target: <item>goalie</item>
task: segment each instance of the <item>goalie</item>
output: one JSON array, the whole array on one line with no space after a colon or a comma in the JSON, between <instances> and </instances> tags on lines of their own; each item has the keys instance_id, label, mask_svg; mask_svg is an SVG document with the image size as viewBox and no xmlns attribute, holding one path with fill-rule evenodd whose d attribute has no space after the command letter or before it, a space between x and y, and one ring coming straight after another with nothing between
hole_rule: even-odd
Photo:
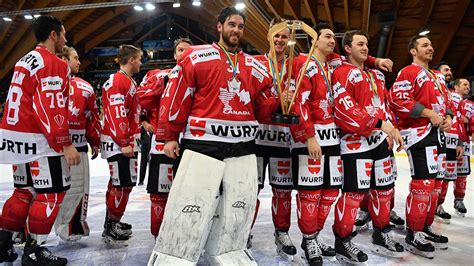
<instances>
[{"instance_id":1,"label":"goalie","mask_svg":"<svg viewBox=\"0 0 474 266\"><path fill-rule=\"evenodd\" d=\"M196 264L204 248L209 264L256 264L246 246L254 213L257 193L257 165L254 150L254 139L258 126L256 119L255 106L265 104L278 106L278 100L271 96L265 97L264 92L270 92L272 81L265 66L237 49L243 34L245 16L233 7L227 7L222 10L218 17L217 28L220 33L219 43L192 47L187 50L171 73L169 82L163 96L157 133L157 138L167 140L164 149L166 155L172 158L178 158L178 166L165 210L163 221L149 265L168 264ZM180 147L177 142L180 132L184 132ZM257 108L263 112L272 108Z\"/></svg>"}]
</instances>

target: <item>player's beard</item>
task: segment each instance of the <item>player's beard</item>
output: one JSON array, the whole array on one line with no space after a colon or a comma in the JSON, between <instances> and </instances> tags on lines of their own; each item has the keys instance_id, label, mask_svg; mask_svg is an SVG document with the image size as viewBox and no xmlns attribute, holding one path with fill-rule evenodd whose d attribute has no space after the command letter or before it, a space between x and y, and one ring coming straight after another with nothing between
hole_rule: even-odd
<instances>
[{"instance_id":1,"label":"player's beard","mask_svg":"<svg viewBox=\"0 0 474 266\"><path fill-rule=\"evenodd\" d=\"M232 48L234 48L238 47L240 40L240 39L241 38L237 37L238 38L237 42L233 42L229 39L231 39L231 35L224 34L223 33L222 38L224 42L227 46L227 47Z\"/></svg>"}]
</instances>

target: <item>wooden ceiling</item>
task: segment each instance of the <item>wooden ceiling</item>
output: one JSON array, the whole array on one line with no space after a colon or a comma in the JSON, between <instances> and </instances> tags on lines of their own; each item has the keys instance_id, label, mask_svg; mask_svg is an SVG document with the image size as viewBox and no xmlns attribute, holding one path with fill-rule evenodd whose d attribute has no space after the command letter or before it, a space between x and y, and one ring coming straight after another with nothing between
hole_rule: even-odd
<instances>
[{"instance_id":1,"label":"wooden ceiling","mask_svg":"<svg viewBox=\"0 0 474 266\"><path fill-rule=\"evenodd\" d=\"M428 27L431 31L430 36L435 48L434 63L444 60L448 62L454 70L456 77L474 75L473 66L474 44L474 1L466 0L317 0L245 0L247 19L244 41L263 54L268 48L266 37L269 20L275 16L306 21L309 25L326 20L338 34L350 29L363 29L369 32L371 54L375 54L382 48L382 55L391 58L394 62L394 73L388 75L388 80L392 80L400 68L410 63L411 59L406 48L408 39L419 32L422 27ZM67 33L68 45L72 45L82 54L98 46L111 45L110 40L121 40L126 36L127 42L138 45L149 36L151 32L166 31L169 23L183 30L194 39L200 42L208 42L217 38L216 26L216 17L221 9L236 2L227 0L202 0L202 7L193 7L190 0L181 0L181 8L172 8L171 3L159 3L154 11L136 12L131 5L96 9L86 9L48 13L63 20ZM31 20L26 20L22 15L16 15L11 22L0 21L0 84L6 84L3 79L9 79L13 67L17 60L34 47L35 41L31 28ZM73 5L107 2L98 0L0 0L0 12ZM385 25L394 25L387 26L388 34L384 35L382 29ZM387 42L379 48L379 42L385 38ZM169 21L164 23L164 17Z\"/></svg>"}]
</instances>

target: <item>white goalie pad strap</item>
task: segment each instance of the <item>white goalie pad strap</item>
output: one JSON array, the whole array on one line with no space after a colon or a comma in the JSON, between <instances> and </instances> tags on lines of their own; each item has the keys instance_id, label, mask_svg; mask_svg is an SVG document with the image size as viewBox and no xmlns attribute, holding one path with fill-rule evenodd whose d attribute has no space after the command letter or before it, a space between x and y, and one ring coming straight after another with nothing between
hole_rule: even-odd
<instances>
[{"instance_id":1,"label":"white goalie pad strap","mask_svg":"<svg viewBox=\"0 0 474 266\"><path fill-rule=\"evenodd\" d=\"M148 266L157 265L168 265L172 266L176 265L189 266L196 265L196 264L190 261L176 257L157 252L158 251L153 251L150 258L148 262Z\"/></svg>"},{"instance_id":2,"label":"white goalie pad strap","mask_svg":"<svg viewBox=\"0 0 474 266\"><path fill-rule=\"evenodd\" d=\"M221 255L215 256L210 256L206 253L205 252L205 257L209 264L210 265L228 266L253 265L257 265L257 264L250 251L251 250L244 249L246 250L241 250L228 252Z\"/></svg>"},{"instance_id":3,"label":"white goalie pad strap","mask_svg":"<svg viewBox=\"0 0 474 266\"><path fill-rule=\"evenodd\" d=\"M216 210L219 198L219 189L223 176L225 167L225 163L199 153L188 150L185 150L179 166L169 194L167 203L164 214L164 218L155 244L154 251L184 259L192 262L197 263L205 242L209 233L211 223ZM161 265L160 256L155 261L155 265Z\"/></svg>"},{"instance_id":4,"label":"white goalie pad strap","mask_svg":"<svg viewBox=\"0 0 474 266\"><path fill-rule=\"evenodd\" d=\"M87 152L80 152L81 160L79 165L71 166L70 169L71 181L70 188L67 192L62 202L54 225L56 234L63 240L68 238L71 234L69 225L72 223L72 219L77 209L81 213L80 219L85 235L89 235L89 228L86 221L89 193L90 174L89 167L89 160Z\"/></svg>"},{"instance_id":5,"label":"white goalie pad strap","mask_svg":"<svg viewBox=\"0 0 474 266\"><path fill-rule=\"evenodd\" d=\"M246 249L246 245L250 231L252 222L254 216L257 197L257 179L258 179L256 158L254 154L240 157L225 159L226 166L223 181L223 188L221 197L217 211L205 249L207 254L211 256L217 256L232 251L236 251Z\"/></svg>"}]
</instances>

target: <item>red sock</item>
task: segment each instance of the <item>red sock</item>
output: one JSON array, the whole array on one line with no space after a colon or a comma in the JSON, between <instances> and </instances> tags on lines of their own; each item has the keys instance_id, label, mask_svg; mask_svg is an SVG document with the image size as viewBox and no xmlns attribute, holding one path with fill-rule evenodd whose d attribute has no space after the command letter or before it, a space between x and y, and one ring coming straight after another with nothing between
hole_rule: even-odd
<instances>
[{"instance_id":1,"label":"red sock","mask_svg":"<svg viewBox=\"0 0 474 266\"><path fill-rule=\"evenodd\" d=\"M287 189L282 189L272 188L273 195L272 198L272 217L275 228L280 231L288 231L290 227L291 215L291 190Z\"/></svg>"},{"instance_id":2,"label":"red sock","mask_svg":"<svg viewBox=\"0 0 474 266\"><path fill-rule=\"evenodd\" d=\"M318 222L317 231L321 231L324 227L325 222L330 212L332 205L336 200L339 194L339 189L334 188L331 188L327 189L322 189L321 192L321 197L318 208Z\"/></svg>"},{"instance_id":3,"label":"red sock","mask_svg":"<svg viewBox=\"0 0 474 266\"><path fill-rule=\"evenodd\" d=\"M430 196L434 188L435 184L434 179L413 179L410 183L409 191L409 195L407 196L406 209L406 214L407 226L413 231L422 231L424 228L425 222L428 212L428 205L430 200Z\"/></svg>"},{"instance_id":4,"label":"red sock","mask_svg":"<svg viewBox=\"0 0 474 266\"><path fill-rule=\"evenodd\" d=\"M321 190L299 190L297 196L297 203L298 225L302 233L308 235L314 234L317 232L318 224L318 207L321 195Z\"/></svg>"},{"instance_id":5,"label":"red sock","mask_svg":"<svg viewBox=\"0 0 474 266\"><path fill-rule=\"evenodd\" d=\"M2 214L3 222L2 228L10 231L14 231L18 232L23 230L28 214L30 207L30 205L33 199L33 195L30 190L26 189L16 188L15 189L12 195L4 204Z\"/></svg>"},{"instance_id":6,"label":"red sock","mask_svg":"<svg viewBox=\"0 0 474 266\"><path fill-rule=\"evenodd\" d=\"M133 187L116 187L111 184L111 181L109 181L108 187L106 195L106 200L107 214L109 219L113 221L119 221L123 215L125 211L127 203L128 203L129 195Z\"/></svg>"},{"instance_id":7,"label":"red sock","mask_svg":"<svg viewBox=\"0 0 474 266\"><path fill-rule=\"evenodd\" d=\"M168 194L162 193L158 194L150 194L151 206L151 220L150 227L152 235L157 236L158 236L159 230L163 220L163 217L167 200L168 196Z\"/></svg>"},{"instance_id":8,"label":"red sock","mask_svg":"<svg viewBox=\"0 0 474 266\"><path fill-rule=\"evenodd\" d=\"M449 181L443 180L439 181L437 181L441 183L441 188L440 193L438 198L438 202L437 205L442 205L444 203L446 195L447 195L447 191L449 186Z\"/></svg>"},{"instance_id":9,"label":"red sock","mask_svg":"<svg viewBox=\"0 0 474 266\"><path fill-rule=\"evenodd\" d=\"M60 207L66 192L60 192L58 193L43 193L37 194L29 210L28 219L28 227L30 233L35 234L45 235L49 234L54 223Z\"/></svg>"},{"instance_id":10,"label":"red sock","mask_svg":"<svg viewBox=\"0 0 474 266\"><path fill-rule=\"evenodd\" d=\"M465 195L467 179L466 176L458 176L454 184L454 197L457 199L464 199Z\"/></svg>"},{"instance_id":11,"label":"red sock","mask_svg":"<svg viewBox=\"0 0 474 266\"><path fill-rule=\"evenodd\" d=\"M436 210L438 203L439 196L441 192L443 184L443 180L439 179L435 179L435 186L431 193L430 198L430 200L428 206L428 213L426 217L425 225L430 225L433 223Z\"/></svg>"},{"instance_id":12,"label":"red sock","mask_svg":"<svg viewBox=\"0 0 474 266\"><path fill-rule=\"evenodd\" d=\"M393 192L393 189L383 190L374 189L370 189L369 194L369 211L374 227L382 230L386 228L389 224L390 218L390 204Z\"/></svg>"},{"instance_id":13,"label":"red sock","mask_svg":"<svg viewBox=\"0 0 474 266\"><path fill-rule=\"evenodd\" d=\"M333 227L333 232L337 235L342 238L347 238L352 232L358 210L361 202L366 193L354 192L343 192L341 197L337 201L335 209L335 219Z\"/></svg>"}]
</instances>

